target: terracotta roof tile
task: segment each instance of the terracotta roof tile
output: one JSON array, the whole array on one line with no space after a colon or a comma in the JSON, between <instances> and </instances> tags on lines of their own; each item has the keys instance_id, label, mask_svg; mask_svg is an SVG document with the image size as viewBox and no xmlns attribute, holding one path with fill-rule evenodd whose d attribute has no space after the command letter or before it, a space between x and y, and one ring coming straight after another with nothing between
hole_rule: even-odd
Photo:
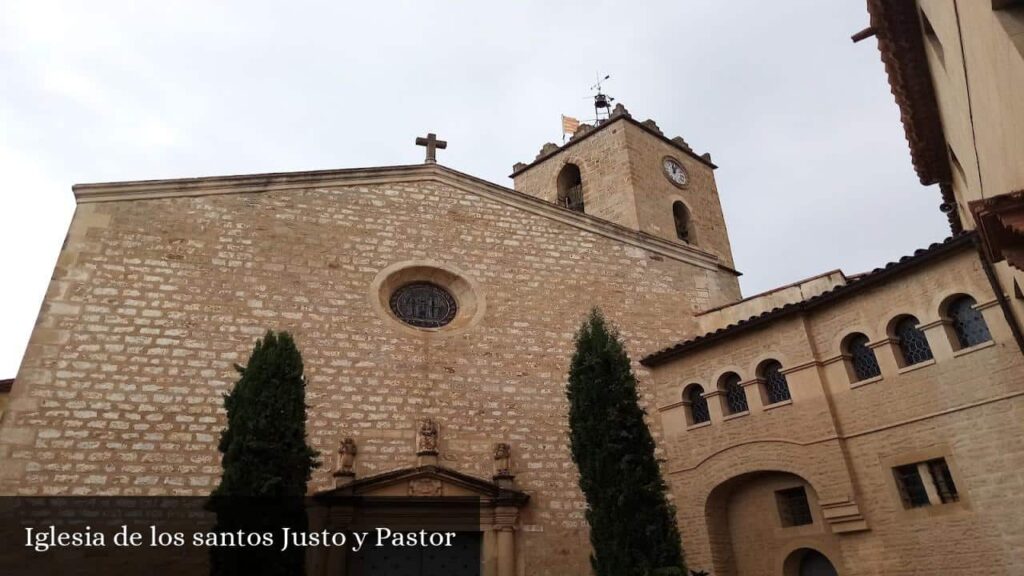
<instances>
[{"instance_id":1,"label":"terracotta roof tile","mask_svg":"<svg viewBox=\"0 0 1024 576\"><path fill-rule=\"evenodd\" d=\"M657 366L683 354L745 330L750 329L791 314L809 310L841 297L845 297L886 280L913 267L974 244L975 233L966 233L951 237L939 243L934 243L927 248L917 250L912 256L905 256L880 268L861 274L848 277L848 283L837 287L805 300L784 305L674 345L646 356L639 361L646 366Z\"/></svg>"}]
</instances>

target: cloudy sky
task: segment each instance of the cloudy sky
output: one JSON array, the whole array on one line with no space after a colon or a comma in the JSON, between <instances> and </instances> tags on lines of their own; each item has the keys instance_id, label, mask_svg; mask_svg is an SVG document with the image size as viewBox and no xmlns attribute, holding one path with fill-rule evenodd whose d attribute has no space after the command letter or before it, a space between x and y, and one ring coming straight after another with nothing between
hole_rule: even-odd
<instances>
[{"instance_id":1,"label":"cloudy sky","mask_svg":"<svg viewBox=\"0 0 1024 576\"><path fill-rule=\"evenodd\" d=\"M865 0L747 0L440 2L261 1L67 2L0 0L0 271L0 378L15 375L74 208L72 183L406 164L423 161L413 138L432 130L450 142L439 158L444 165L508 186L512 163L531 160L544 142L560 140L560 113L587 118L589 89L598 71L613 75L605 88L638 119L654 118L668 136L682 135L697 151L712 153L736 261L746 295L838 267L849 273L870 269L947 235L938 190L918 185L874 39L853 45L848 36L866 26Z\"/></svg>"}]
</instances>

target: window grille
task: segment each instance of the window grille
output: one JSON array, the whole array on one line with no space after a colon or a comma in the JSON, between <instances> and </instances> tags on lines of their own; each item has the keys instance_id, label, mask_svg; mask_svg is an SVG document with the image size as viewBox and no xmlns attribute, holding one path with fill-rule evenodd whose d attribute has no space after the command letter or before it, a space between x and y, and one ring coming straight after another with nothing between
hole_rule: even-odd
<instances>
[{"instance_id":1,"label":"window grille","mask_svg":"<svg viewBox=\"0 0 1024 576\"><path fill-rule=\"evenodd\" d=\"M437 285L425 282L415 282L403 286L395 291L390 298L390 307L395 316L405 323L416 327L427 328L435 328L445 326L453 320L457 312L457 305L455 299L449 292Z\"/></svg>"},{"instance_id":2,"label":"window grille","mask_svg":"<svg viewBox=\"0 0 1024 576\"><path fill-rule=\"evenodd\" d=\"M952 302L947 309L950 320L960 348L968 348L991 340L991 335L981 312L974 308L976 301L968 296L963 296Z\"/></svg>"},{"instance_id":3,"label":"window grille","mask_svg":"<svg viewBox=\"0 0 1024 576\"><path fill-rule=\"evenodd\" d=\"M766 363L763 368L762 376L765 381L766 393L769 404L773 404L791 399L788 383L785 375L781 373L782 365L778 362L773 360Z\"/></svg>"},{"instance_id":4,"label":"window grille","mask_svg":"<svg viewBox=\"0 0 1024 576\"><path fill-rule=\"evenodd\" d=\"M685 399L690 403L689 409L691 414L691 424L694 425L710 421L710 415L706 398L703 397L704 389L698 385L694 385L689 388Z\"/></svg>"},{"instance_id":5,"label":"window grille","mask_svg":"<svg viewBox=\"0 0 1024 576\"><path fill-rule=\"evenodd\" d=\"M805 488L799 487L776 491L776 499L783 527L787 527L805 525L813 523L813 520Z\"/></svg>"},{"instance_id":6,"label":"window grille","mask_svg":"<svg viewBox=\"0 0 1024 576\"><path fill-rule=\"evenodd\" d=\"M868 345L869 341L868 337L862 334L855 334L848 339L847 352L851 358L850 359L857 381L861 381L876 377L881 374L880 368L874 351Z\"/></svg>"},{"instance_id":7,"label":"window grille","mask_svg":"<svg viewBox=\"0 0 1024 576\"><path fill-rule=\"evenodd\" d=\"M917 328L918 320L912 316L908 316L896 323L895 335L906 367L932 359L933 356L925 334Z\"/></svg>"},{"instance_id":8,"label":"window grille","mask_svg":"<svg viewBox=\"0 0 1024 576\"><path fill-rule=\"evenodd\" d=\"M723 387L725 392L727 408L730 414L734 414L748 411L748 405L744 389L740 384L740 377L734 373L725 378Z\"/></svg>"}]
</instances>

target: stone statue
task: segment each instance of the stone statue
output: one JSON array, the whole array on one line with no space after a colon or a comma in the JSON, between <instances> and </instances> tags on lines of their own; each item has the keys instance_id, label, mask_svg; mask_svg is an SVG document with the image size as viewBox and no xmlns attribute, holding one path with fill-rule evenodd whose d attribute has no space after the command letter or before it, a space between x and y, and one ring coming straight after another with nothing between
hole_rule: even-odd
<instances>
[{"instance_id":1,"label":"stone statue","mask_svg":"<svg viewBox=\"0 0 1024 576\"><path fill-rule=\"evenodd\" d=\"M353 476L355 459L357 454L357 447L353 438L349 437L345 437L341 441L339 446L337 463L334 472L334 476Z\"/></svg>"},{"instance_id":2,"label":"stone statue","mask_svg":"<svg viewBox=\"0 0 1024 576\"><path fill-rule=\"evenodd\" d=\"M417 447L417 455L436 455L438 452L438 424L430 417L420 420L418 424Z\"/></svg>"},{"instance_id":3,"label":"stone statue","mask_svg":"<svg viewBox=\"0 0 1024 576\"><path fill-rule=\"evenodd\" d=\"M511 456L511 446L507 443L496 443L494 453L494 475L497 477L508 477L512 475Z\"/></svg>"}]
</instances>

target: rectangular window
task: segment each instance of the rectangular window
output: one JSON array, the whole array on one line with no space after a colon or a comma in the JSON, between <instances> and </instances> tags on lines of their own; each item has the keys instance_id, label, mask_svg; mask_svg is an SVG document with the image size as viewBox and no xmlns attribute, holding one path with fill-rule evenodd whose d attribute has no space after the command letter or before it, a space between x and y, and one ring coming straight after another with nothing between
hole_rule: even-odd
<instances>
[{"instance_id":1,"label":"rectangular window","mask_svg":"<svg viewBox=\"0 0 1024 576\"><path fill-rule=\"evenodd\" d=\"M927 462L927 466L938 494L942 503L949 503L959 501L959 496L951 474L947 464L944 458L932 460Z\"/></svg>"},{"instance_id":2,"label":"rectangular window","mask_svg":"<svg viewBox=\"0 0 1024 576\"><path fill-rule=\"evenodd\" d=\"M805 489L804 487L797 487L788 489L776 491L776 498L781 520L783 527L797 526L811 524L813 521Z\"/></svg>"},{"instance_id":3,"label":"rectangular window","mask_svg":"<svg viewBox=\"0 0 1024 576\"><path fill-rule=\"evenodd\" d=\"M951 472L944 457L926 461L892 468L903 505L908 509L956 502L960 500L959 494Z\"/></svg>"},{"instance_id":4,"label":"rectangular window","mask_svg":"<svg viewBox=\"0 0 1024 576\"><path fill-rule=\"evenodd\" d=\"M893 469L897 485L905 508L916 508L930 505L930 501L922 478L917 464L909 464L911 465L900 466Z\"/></svg>"}]
</instances>

